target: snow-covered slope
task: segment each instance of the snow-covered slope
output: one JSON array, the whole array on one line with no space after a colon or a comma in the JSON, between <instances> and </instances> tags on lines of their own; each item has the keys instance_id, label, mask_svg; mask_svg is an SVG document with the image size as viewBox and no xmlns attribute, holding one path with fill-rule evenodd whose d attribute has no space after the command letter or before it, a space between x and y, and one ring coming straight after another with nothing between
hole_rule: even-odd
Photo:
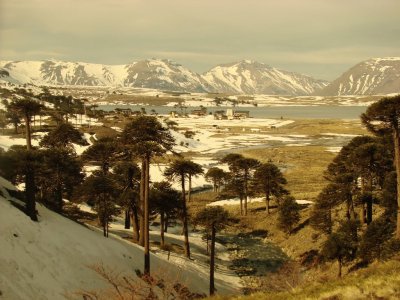
<instances>
[{"instance_id":1,"label":"snow-covered slope","mask_svg":"<svg viewBox=\"0 0 400 300\"><path fill-rule=\"evenodd\" d=\"M110 86L143 87L164 90L187 91L192 91L203 92L207 86L201 76L187 69L180 65L168 60L153 59L149 59L124 65L109 65L95 64L80 62L67 62L50 60L44 61L0 61L0 80L16 82L21 84L28 83L39 85L61 85L84 86Z\"/></svg>"},{"instance_id":2,"label":"snow-covered slope","mask_svg":"<svg viewBox=\"0 0 400 300\"><path fill-rule=\"evenodd\" d=\"M360 63L354 66L347 71L321 91L315 94L326 96L345 95L372 95L381 94L400 93L400 57L388 57L384 58L375 58Z\"/></svg>"},{"instance_id":3,"label":"snow-covered slope","mask_svg":"<svg viewBox=\"0 0 400 300\"><path fill-rule=\"evenodd\" d=\"M101 232L87 228L47 209L41 205L37 205L39 213L39 222L32 222L26 215L11 204L8 200L12 199L9 190L16 190L12 184L0 177L0 298L9 299L65 299L64 294L76 292L80 290L89 290L94 291L108 287L104 281L92 270L87 266L101 263L107 268L126 275L135 276L135 269L143 270L143 248L112 235L108 238L104 238ZM166 256L157 255L151 255L151 265L153 274L158 274L168 280L180 281L194 291L207 293L208 289L207 267L200 267L194 262L181 258L180 265L167 260ZM221 293L237 292L230 282L229 277L223 274L216 274L217 289Z\"/></svg>"},{"instance_id":4,"label":"snow-covered slope","mask_svg":"<svg viewBox=\"0 0 400 300\"><path fill-rule=\"evenodd\" d=\"M240 61L240 62L217 66L203 75L203 78L212 86L213 90L222 92L246 94L270 94L293 95L307 95L315 92L321 89L327 85L327 81L317 80L308 76L297 73L280 70L265 64L248 60Z\"/></svg>"},{"instance_id":5,"label":"snow-covered slope","mask_svg":"<svg viewBox=\"0 0 400 300\"><path fill-rule=\"evenodd\" d=\"M226 65L217 66L202 76L180 65L169 60L153 59L147 59L125 65L111 65L93 64L81 62L67 62L51 60L41 61L0 61L0 81L5 81L22 84L28 83L38 85L101 86L146 88L173 91L198 92L223 92L245 94L270 94L293 95L308 95L324 87L327 83L301 74L284 71L273 68L261 63L247 61Z\"/></svg>"}]
</instances>

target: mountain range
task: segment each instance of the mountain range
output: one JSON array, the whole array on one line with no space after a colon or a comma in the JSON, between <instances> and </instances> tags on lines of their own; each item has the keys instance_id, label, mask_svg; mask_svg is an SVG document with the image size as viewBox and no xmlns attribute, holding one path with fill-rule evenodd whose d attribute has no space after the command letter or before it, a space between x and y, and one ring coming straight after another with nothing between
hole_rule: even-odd
<instances>
[{"instance_id":1,"label":"mountain range","mask_svg":"<svg viewBox=\"0 0 400 300\"><path fill-rule=\"evenodd\" d=\"M393 93L400 92L400 58L376 58L357 64L331 83L298 73L281 70L259 62L247 60L228 64L219 65L203 74L199 74L169 60L159 59L147 59L123 65L109 65L80 62L69 62L52 60L38 61L0 61L0 81L5 81L17 84L26 84L60 86L87 86L148 88L169 91L202 92L210 92L242 94L301 95L322 95L327 96L360 94L360 95Z\"/></svg>"}]
</instances>

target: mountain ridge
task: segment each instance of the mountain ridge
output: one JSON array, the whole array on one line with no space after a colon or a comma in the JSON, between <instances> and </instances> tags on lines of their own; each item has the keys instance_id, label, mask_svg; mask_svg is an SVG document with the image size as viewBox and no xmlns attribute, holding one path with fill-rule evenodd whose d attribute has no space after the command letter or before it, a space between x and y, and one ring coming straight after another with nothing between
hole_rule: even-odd
<instances>
[{"instance_id":1,"label":"mountain ridge","mask_svg":"<svg viewBox=\"0 0 400 300\"><path fill-rule=\"evenodd\" d=\"M3 75L0 80L21 84L28 83L39 85L55 85L92 86L129 87L150 88L173 91L202 92L221 92L245 94L263 94L267 93L281 95L305 95L313 93L327 85L327 81L319 80L303 74L276 69L265 64L249 60L219 65L202 74L194 72L178 63L165 59L145 59L122 65L110 65L79 62L70 62L53 60L31 61L0 61L0 70ZM222 76L217 76L215 71L223 68ZM238 72L234 74L231 67L236 66ZM238 80L244 83L238 85Z\"/></svg>"},{"instance_id":2,"label":"mountain ridge","mask_svg":"<svg viewBox=\"0 0 400 300\"><path fill-rule=\"evenodd\" d=\"M361 62L351 67L340 76L319 92L314 94L322 96L358 95L368 95L381 94L400 93L400 57L384 57L382 58L372 58Z\"/></svg>"}]
</instances>

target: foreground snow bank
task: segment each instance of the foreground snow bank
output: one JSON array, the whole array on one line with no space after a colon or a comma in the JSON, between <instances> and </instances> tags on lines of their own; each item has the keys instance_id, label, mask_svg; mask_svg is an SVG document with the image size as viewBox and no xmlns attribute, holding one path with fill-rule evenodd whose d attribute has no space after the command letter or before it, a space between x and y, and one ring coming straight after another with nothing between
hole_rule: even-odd
<instances>
[{"instance_id":1,"label":"foreground snow bank","mask_svg":"<svg viewBox=\"0 0 400 300\"><path fill-rule=\"evenodd\" d=\"M133 276L134 270L143 268L143 252L142 248L114 236L107 239L103 237L101 232L87 228L49 210L41 205L37 206L39 213L40 222L33 222L22 212L16 208L7 200L12 199L7 191L15 188L10 183L1 178L0 183L0 243L1 247L0 258L0 289L4 299L65 299L65 294L82 290L95 290L108 287L97 274L87 266L101 263L116 272L120 272ZM190 267L191 263L183 264L179 267L169 262L165 258L152 255L151 261L153 273L162 274L163 278L181 282L195 292L208 293L208 275ZM219 293L238 293L237 286L232 286L226 278L216 279L216 285Z\"/></svg>"}]
</instances>

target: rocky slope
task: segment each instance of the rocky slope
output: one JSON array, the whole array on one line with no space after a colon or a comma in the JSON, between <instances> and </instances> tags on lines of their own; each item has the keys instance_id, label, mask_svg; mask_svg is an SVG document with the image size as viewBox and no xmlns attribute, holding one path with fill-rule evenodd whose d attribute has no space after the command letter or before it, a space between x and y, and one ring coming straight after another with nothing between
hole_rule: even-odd
<instances>
[{"instance_id":1,"label":"rocky slope","mask_svg":"<svg viewBox=\"0 0 400 300\"><path fill-rule=\"evenodd\" d=\"M347 71L321 91L314 93L323 96L348 95L372 95L381 94L400 93L400 57L387 57L385 58L376 58L364 61L354 66Z\"/></svg>"}]
</instances>

